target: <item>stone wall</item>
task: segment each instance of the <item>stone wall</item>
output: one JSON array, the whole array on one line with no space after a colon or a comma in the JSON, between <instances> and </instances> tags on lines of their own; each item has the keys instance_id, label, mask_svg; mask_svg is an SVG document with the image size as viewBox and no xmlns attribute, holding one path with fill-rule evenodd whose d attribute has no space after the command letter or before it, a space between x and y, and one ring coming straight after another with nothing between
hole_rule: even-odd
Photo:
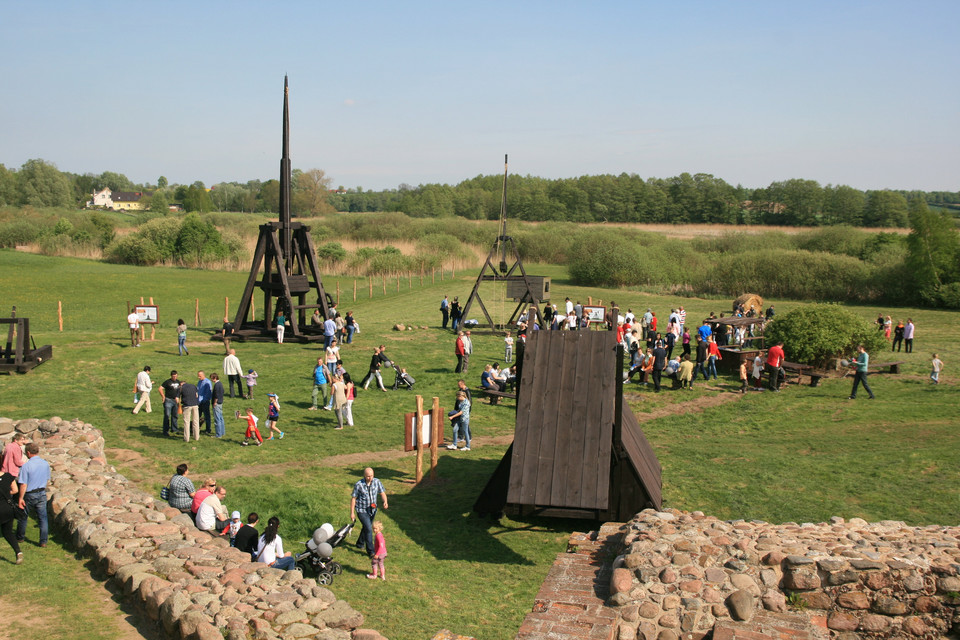
<instances>
[{"instance_id":1,"label":"stone wall","mask_svg":"<svg viewBox=\"0 0 960 640\"><path fill-rule=\"evenodd\" d=\"M26 434L41 446L41 456L52 465L52 480L48 491L50 523L70 533L75 550L92 557L98 570L117 585L145 616L162 624L168 636L194 640L267 640L277 638L316 638L326 640L383 640L378 632L362 628L363 616L314 580L304 578L299 571L282 571L249 561L249 555L229 546L228 539L198 531L189 517L139 489L106 463L102 433L88 424L56 418L14 421L0 417L0 445L6 445L17 431Z\"/></svg>"},{"instance_id":2,"label":"stone wall","mask_svg":"<svg viewBox=\"0 0 960 640\"><path fill-rule=\"evenodd\" d=\"M697 640L711 634L715 640L919 637L960 636L960 527L910 527L901 522L868 523L860 519L832 518L829 523L772 525L764 522L724 521L696 512L646 510L627 523L606 523L598 532L572 535L567 554L559 554L517 636L517 640L679 640Z\"/></svg>"},{"instance_id":3,"label":"stone wall","mask_svg":"<svg viewBox=\"0 0 960 640\"><path fill-rule=\"evenodd\" d=\"M628 615L637 612L636 621L622 622L621 632L662 640L679 634L694 638L709 633L720 620L748 621L759 611L783 612L789 609L826 617L826 626L837 635L851 633L869 637L914 636L942 636L960 631L960 577L960 527L910 527L901 522L868 523L860 519L832 518L829 523L775 525L763 522L728 522L696 512L646 510L625 526L623 551L614 564L609 603Z\"/></svg>"}]
</instances>

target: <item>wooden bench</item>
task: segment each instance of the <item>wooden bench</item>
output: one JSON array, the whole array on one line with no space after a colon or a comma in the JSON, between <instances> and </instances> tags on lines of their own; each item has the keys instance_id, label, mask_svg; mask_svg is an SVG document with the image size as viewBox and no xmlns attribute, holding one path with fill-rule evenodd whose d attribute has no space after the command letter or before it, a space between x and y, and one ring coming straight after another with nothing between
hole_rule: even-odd
<instances>
[{"instance_id":1,"label":"wooden bench","mask_svg":"<svg viewBox=\"0 0 960 640\"><path fill-rule=\"evenodd\" d=\"M905 361L898 361L894 362L876 363L870 362L868 365L868 369L881 369L888 368L888 373L895 374L900 374L900 365L905 364Z\"/></svg>"},{"instance_id":2,"label":"wooden bench","mask_svg":"<svg viewBox=\"0 0 960 640\"><path fill-rule=\"evenodd\" d=\"M490 399L490 405L497 405L501 398L516 399L516 393L503 392L496 390L481 387L476 390Z\"/></svg>"},{"instance_id":3,"label":"wooden bench","mask_svg":"<svg viewBox=\"0 0 960 640\"><path fill-rule=\"evenodd\" d=\"M809 376L810 380L809 386L814 387L818 387L823 378L830 377L826 371L817 369L811 365L783 361L782 367L787 374L792 374L796 375L795 383L800 384L803 376ZM784 382L788 382L786 374Z\"/></svg>"}]
</instances>

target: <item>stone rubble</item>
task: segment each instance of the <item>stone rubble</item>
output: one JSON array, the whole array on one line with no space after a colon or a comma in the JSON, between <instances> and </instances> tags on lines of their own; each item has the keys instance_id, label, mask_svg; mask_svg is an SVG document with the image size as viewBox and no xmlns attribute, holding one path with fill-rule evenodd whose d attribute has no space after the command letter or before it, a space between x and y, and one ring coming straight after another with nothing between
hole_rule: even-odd
<instances>
[{"instance_id":1,"label":"stone rubble","mask_svg":"<svg viewBox=\"0 0 960 640\"><path fill-rule=\"evenodd\" d=\"M168 635L186 640L270 640L278 638L315 638L321 640L386 640L377 631L363 628L364 617L330 591L295 570L286 572L250 561L249 555L229 546L229 540L197 530L191 518L137 488L105 461L103 435L90 424L53 417L48 420L0 418L0 446L5 446L17 431L39 443L42 457L51 464L52 479L48 491L50 524L70 533L74 549L93 558L98 569L124 592L147 617L162 624Z\"/></svg>"},{"instance_id":2,"label":"stone rubble","mask_svg":"<svg viewBox=\"0 0 960 640\"><path fill-rule=\"evenodd\" d=\"M909 636L941 637L960 633L960 527L937 526L913 527L894 521L871 523L858 519L831 518L830 523L774 524L758 521L723 521L699 512L667 511L644 510L623 527L623 547L614 561L607 604L621 611L618 637L669 640L704 637L720 622L747 621L761 611L780 613L795 609L826 616L826 625L834 637L884 637Z\"/></svg>"}]
</instances>

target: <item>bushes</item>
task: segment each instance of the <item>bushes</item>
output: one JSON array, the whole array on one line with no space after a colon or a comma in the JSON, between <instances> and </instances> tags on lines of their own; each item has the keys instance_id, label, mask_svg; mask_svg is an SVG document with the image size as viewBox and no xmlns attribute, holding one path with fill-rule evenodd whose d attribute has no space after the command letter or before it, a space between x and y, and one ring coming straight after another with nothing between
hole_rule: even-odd
<instances>
[{"instance_id":1,"label":"bushes","mask_svg":"<svg viewBox=\"0 0 960 640\"><path fill-rule=\"evenodd\" d=\"M0 226L0 248L14 248L19 245L26 245L36 242L40 237L42 233L42 228L35 223L29 220L13 220Z\"/></svg>"},{"instance_id":2,"label":"bushes","mask_svg":"<svg viewBox=\"0 0 960 640\"><path fill-rule=\"evenodd\" d=\"M161 255L156 245L147 238L134 234L119 238L108 247L106 255L106 261L115 263L139 265L154 265L161 261Z\"/></svg>"},{"instance_id":3,"label":"bushes","mask_svg":"<svg viewBox=\"0 0 960 640\"><path fill-rule=\"evenodd\" d=\"M786 354L791 361L818 366L825 366L831 359L855 353L858 345L863 344L866 350L871 353L886 349L887 343L882 334L864 318L851 310L836 304L815 304L804 306L776 317L764 330L765 343L769 346L783 340Z\"/></svg>"}]
</instances>

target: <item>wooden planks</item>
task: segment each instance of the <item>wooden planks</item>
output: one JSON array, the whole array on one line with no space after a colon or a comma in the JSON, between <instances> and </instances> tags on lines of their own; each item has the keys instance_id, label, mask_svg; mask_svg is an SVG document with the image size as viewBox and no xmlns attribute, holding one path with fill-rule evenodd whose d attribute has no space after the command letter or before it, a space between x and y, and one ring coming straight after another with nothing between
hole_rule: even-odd
<instances>
[{"instance_id":1,"label":"wooden planks","mask_svg":"<svg viewBox=\"0 0 960 640\"><path fill-rule=\"evenodd\" d=\"M616 407L614 370L616 353L615 333L609 332L567 331L534 331L529 335L525 352L521 385L524 390L518 402L516 434L512 453L507 502L515 504L601 510L608 507L613 424Z\"/></svg>"},{"instance_id":2,"label":"wooden planks","mask_svg":"<svg viewBox=\"0 0 960 640\"><path fill-rule=\"evenodd\" d=\"M642 486L654 507L659 510L662 505L662 490L661 467L652 447L646 438L636 418L629 407L624 407L622 430L622 443L627 453L632 467L639 477ZM642 505L636 509L642 509Z\"/></svg>"}]
</instances>

